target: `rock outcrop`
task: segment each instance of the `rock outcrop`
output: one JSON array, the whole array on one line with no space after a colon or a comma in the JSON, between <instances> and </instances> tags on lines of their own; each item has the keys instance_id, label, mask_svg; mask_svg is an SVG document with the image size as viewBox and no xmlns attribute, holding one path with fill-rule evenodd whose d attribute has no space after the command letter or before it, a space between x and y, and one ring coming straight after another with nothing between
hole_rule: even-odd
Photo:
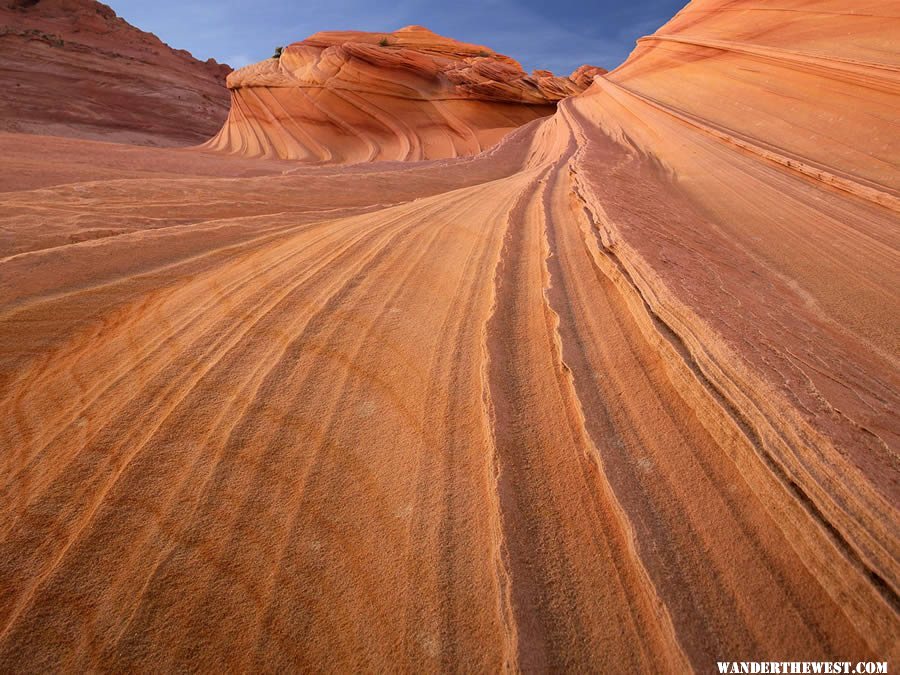
<instances>
[{"instance_id":1,"label":"rock outcrop","mask_svg":"<svg viewBox=\"0 0 900 675\"><path fill-rule=\"evenodd\" d=\"M782 0L694 0L656 33L641 40L628 60L577 97L565 101L555 122L584 139L573 171L575 191L585 203L597 262L622 292L686 401L778 526L805 569L880 659L897 659L900 600L900 476L898 472L900 377L898 369L900 210L900 138L896 127L900 72L900 6L891 1ZM702 602L701 584L687 583L663 593L684 650L699 668L712 640L687 628L685 607ZM773 613L758 619L767 636L777 631ZM784 631L787 640L799 638L799 631Z\"/></svg>"},{"instance_id":2,"label":"rock outcrop","mask_svg":"<svg viewBox=\"0 0 900 675\"><path fill-rule=\"evenodd\" d=\"M0 133L0 672L716 672L716 661L900 661L900 287L896 105L899 16L895 2L858 0L695 0L614 71L472 158L323 165ZM568 89L544 73L507 79L508 61L467 55L414 29L422 41L408 53L332 35L233 77L269 85L235 88L237 102L260 115L284 101L283 121L336 149L339 125L296 103L300 92L342 114L347 129L403 157L401 139L425 139L433 102L521 109ZM269 123L250 127L267 143L288 141ZM349 51L380 54L375 65Z\"/></svg>"},{"instance_id":3,"label":"rock outcrop","mask_svg":"<svg viewBox=\"0 0 900 675\"><path fill-rule=\"evenodd\" d=\"M93 0L0 0L0 83L4 92L0 100L0 130L60 135L111 141L167 146L196 144L213 135L227 115L228 95L223 81L231 69L214 61L200 62L183 50L172 49L154 35L135 28L117 16L111 8Z\"/></svg>"},{"instance_id":4,"label":"rock outcrop","mask_svg":"<svg viewBox=\"0 0 900 675\"><path fill-rule=\"evenodd\" d=\"M898 95L900 85L900 6L883 0L833 1L781 0L775 5L757 0L694 0L657 32L640 40L632 56L597 87L626 105L647 106L691 122L720 140L815 178L883 202L900 189L900 136L896 128ZM672 145L677 139L669 139L659 147Z\"/></svg>"},{"instance_id":5,"label":"rock outcrop","mask_svg":"<svg viewBox=\"0 0 900 675\"><path fill-rule=\"evenodd\" d=\"M602 69L583 65L569 78L557 77L548 71L536 71L529 76L515 60L484 47L448 39L420 26L409 26L392 33L322 32L282 49L280 56L237 70L227 77L233 105L226 124L205 147L252 156L276 157L317 162L340 163L390 159L415 160L472 155L492 145L511 130L531 120L554 113L556 101L581 92Z\"/></svg>"}]
</instances>

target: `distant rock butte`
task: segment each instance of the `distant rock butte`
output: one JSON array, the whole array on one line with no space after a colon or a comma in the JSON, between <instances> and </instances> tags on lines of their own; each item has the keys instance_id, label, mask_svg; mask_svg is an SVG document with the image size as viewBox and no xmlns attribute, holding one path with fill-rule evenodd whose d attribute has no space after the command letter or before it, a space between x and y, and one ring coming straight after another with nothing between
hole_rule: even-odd
<instances>
[{"instance_id":1,"label":"distant rock butte","mask_svg":"<svg viewBox=\"0 0 900 675\"><path fill-rule=\"evenodd\" d=\"M0 102L0 130L47 134L160 146L187 145L201 142L215 133L228 113L228 94L223 81L232 69L211 59L202 63L186 51L172 49L152 34L140 30L118 17L110 7L92 0L0 0L0 81L4 90Z\"/></svg>"},{"instance_id":2,"label":"distant rock butte","mask_svg":"<svg viewBox=\"0 0 900 675\"><path fill-rule=\"evenodd\" d=\"M381 160L418 160L473 155L491 146L511 130L534 119L554 113L556 101L582 92L603 69L584 65L567 78L541 69L527 75L517 61L483 46L455 41L420 26L409 26L392 33L321 32L285 48L279 56L233 71L226 82L232 93L232 107L226 124L205 147L240 154L333 163Z\"/></svg>"}]
</instances>

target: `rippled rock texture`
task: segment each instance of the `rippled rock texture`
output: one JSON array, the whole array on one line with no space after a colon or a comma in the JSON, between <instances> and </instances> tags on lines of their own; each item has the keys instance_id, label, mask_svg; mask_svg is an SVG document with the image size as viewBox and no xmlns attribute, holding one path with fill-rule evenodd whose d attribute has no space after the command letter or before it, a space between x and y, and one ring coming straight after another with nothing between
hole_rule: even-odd
<instances>
[{"instance_id":1,"label":"rippled rock texture","mask_svg":"<svg viewBox=\"0 0 900 675\"><path fill-rule=\"evenodd\" d=\"M223 81L231 69L214 61L200 62L183 50L173 50L154 35L135 28L117 16L112 9L93 0L0 0L0 130L57 135L158 146L188 145L203 142L217 131L228 112L228 94Z\"/></svg>"},{"instance_id":2,"label":"rippled rock texture","mask_svg":"<svg viewBox=\"0 0 900 675\"><path fill-rule=\"evenodd\" d=\"M398 671L715 672L715 660L888 660L900 659L898 504L900 286L896 115L898 13L894 2L695 0L613 72L473 157L321 166L198 150L151 149L35 136L0 134L0 487L0 670ZM233 76L293 78L277 62ZM310 45L287 49L283 61L327 67L327 59L303 60ZM384 80L383 88L406 86L412 75Z\"/></svg>"},{"instance_id":3,"label":"rippled rock texture","mask_svg":"<svg viewBox=\"0 0 900 675\"><path fill-rule=\"evenodd\" d=\"M279 56L235 71L227 79L233 102L227 123L205 147L245 155L333 163L347 163L378 160L421 160L473 155L495 144L504 134L529 121L552 114L557 101L586 89L593 76L605 70L583 65L570 78L558 77L546 70L527 75L516 61L486 48L446 38L419 26L409 26L393 33L380 34L351 31L319 33L285 48Z\"/></svg>"}]
</instances>

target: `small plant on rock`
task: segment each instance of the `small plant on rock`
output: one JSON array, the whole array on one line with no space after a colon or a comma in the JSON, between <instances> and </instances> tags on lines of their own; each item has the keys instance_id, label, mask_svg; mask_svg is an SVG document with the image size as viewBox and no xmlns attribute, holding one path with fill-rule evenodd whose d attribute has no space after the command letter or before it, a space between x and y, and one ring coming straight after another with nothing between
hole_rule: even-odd
<instances>
[{"instance_id":1,"label":"small plant on rock","mask_svg":"<svg viewBox=\"0 0 900 675\"><path fill-rule=\"evenodd\" d=\"M279 59L281 57L284 47L282 46L277 46L273 55L271 58L275 59Z\"/></svg>"}]
</instances>

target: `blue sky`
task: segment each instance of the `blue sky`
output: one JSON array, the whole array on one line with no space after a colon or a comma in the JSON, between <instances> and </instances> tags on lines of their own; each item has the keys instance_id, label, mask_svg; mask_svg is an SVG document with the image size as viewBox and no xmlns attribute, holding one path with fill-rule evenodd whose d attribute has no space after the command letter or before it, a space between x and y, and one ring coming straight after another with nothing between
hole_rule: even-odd
<instances>
[{"instance_id":1,"label":"blue sky","mask_svg":"<svg viewBox=\"0 0 900 675\"><path fill-rule=\"evenodd\" d=\"M211 57L237 67L269 57L275 46L298 41L317 31L353 29L384 32L417 23L449 37L485 45L519 60L528 71L540 67L565 75L584 62L610 69L622 62L633 48L636 38L654 31L686 4L687 0L436 0L252 0L103 0L121 16L137 27L154 33L175 48L187 49L202 60Z\"/></svg>"}]
</instances>

